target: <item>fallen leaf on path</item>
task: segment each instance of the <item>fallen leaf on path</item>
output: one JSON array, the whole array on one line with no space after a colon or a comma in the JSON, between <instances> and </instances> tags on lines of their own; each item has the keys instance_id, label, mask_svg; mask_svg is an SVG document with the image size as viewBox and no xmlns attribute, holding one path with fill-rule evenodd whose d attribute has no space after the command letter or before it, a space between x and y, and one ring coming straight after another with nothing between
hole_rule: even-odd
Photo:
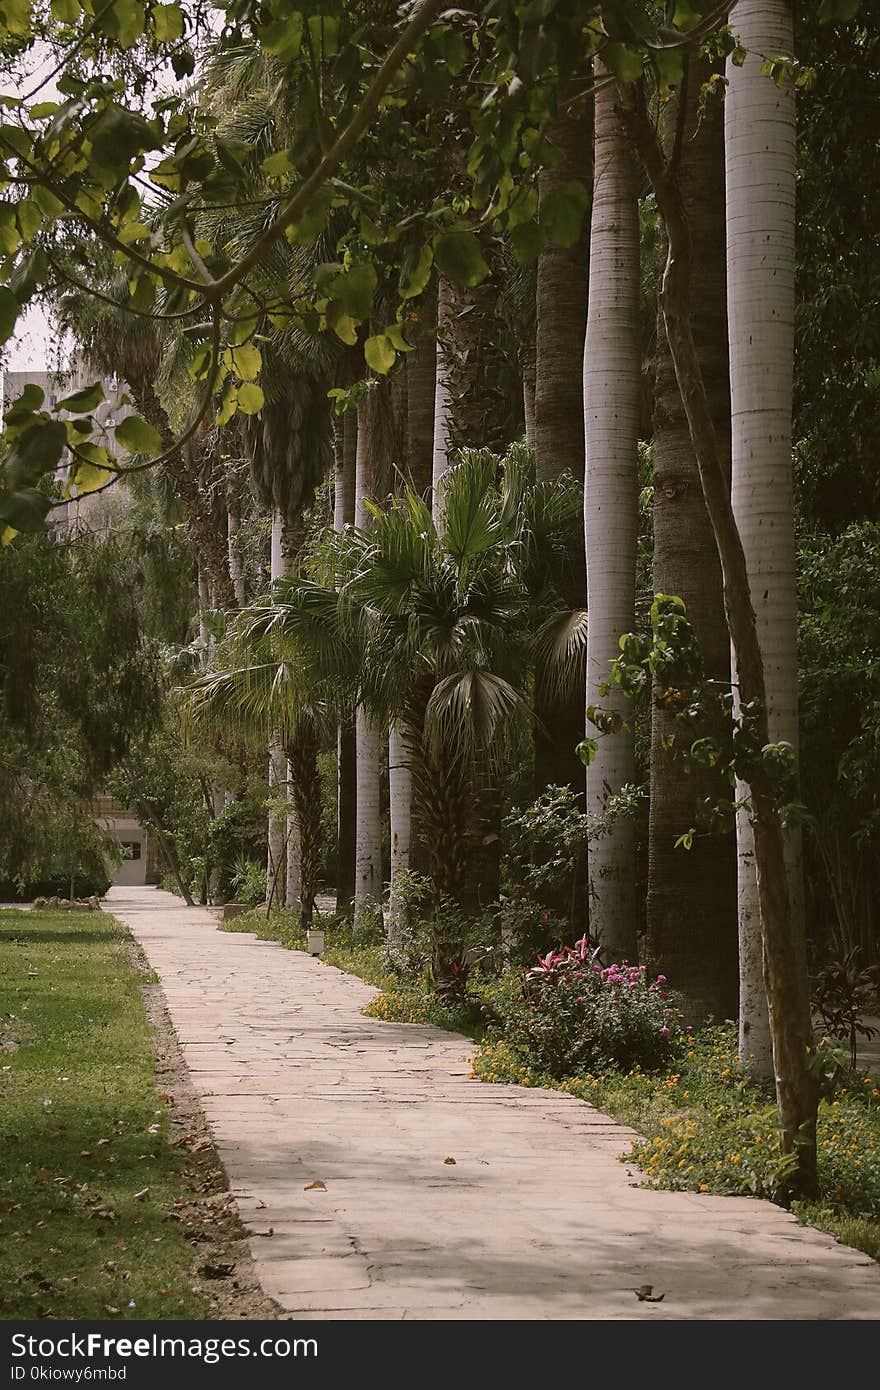
<instances>
[{"instance_id":1,"label":"fallen leaf on path","mask_svg":"<svg viewBox=\"0 0 880 1390\"><path fill-rule=\"evenodd\" d=\"M148 1195L150 1191L150 1187L146 1187L134 1193L133 1196L135 1200L142 1200Z\"/></svg>"},{"instance_id":2,"label":"fallen leaf on path","mask_svg":"<svg viewBox=\"0 0 880 1390\"><path fill-rule=\"evenodd\" d=\"M653 1285L646 1284L632 1290L640 1301L655 1302L663 1301L665 1294L661 1293L657 1295L653 1295Z\"/></svg>"},{"instance_id":3,"label":"fallen leaf on path","mask_svg":"<svg viewBox=\"0 0 880 1390\"><path fill-rule=\"evenodd\" d=\"M446 1165L456 1165L456 1159L453 1157L447 1157L442 1161Z\"/></svg>"},{"instance_id":4,"label":"fallen leaf on path","mask_svg":"<svg viewBox=\"0 0 880 1390\"><path fill-rule=\"evenodd\" d=\"M319 1179L312 1182L304 1188L305 1191L316 1190L326 1190L326 1183L322 1180Z\"/></svg>"},{"instance_id":5,"label":"fallen leaf on path","mask_svg":"<svg viewBox=\"0 0 880 1390\"><path fill-rule=\"evenodd\" d=\"M110 1316L114 1316L119 1315L120 1311L118 1307L111 1305L104 1305L105 1312Z\"/></svg>"},{"instance_id":6,"label":"fallen leaf on path","mask_svg":"<svg viewBox=\"0 0 880 1390\"><path fill-rule=\"evenodd\" d=\"M235 1268L234 1263L223 1263L214 1265L210 1264L206 1264L202 1266L199 1272L206 1278L211 1279L220 1279L229 1277Z\"/></svg>"}]
</instances>

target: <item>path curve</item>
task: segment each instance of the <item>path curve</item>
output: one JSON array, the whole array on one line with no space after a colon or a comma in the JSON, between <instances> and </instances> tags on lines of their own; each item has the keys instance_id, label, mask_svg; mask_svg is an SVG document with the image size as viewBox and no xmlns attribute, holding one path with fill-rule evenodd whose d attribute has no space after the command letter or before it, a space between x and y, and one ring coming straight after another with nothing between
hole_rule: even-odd
<instances>
[{"instance_id":1,"label":"path curve","mask_svg":"<svg viewBox=\"0 0 880 1390\"><path fill-rule=\"evenodd\" d=\"M359 1012L376 991L356 978L252 935L219 932L212 914L154 888L116 887L108 893L107 908L130 928L161 980L171 1016L244 1220L263 1287L293 1317L321 1319L847 1319L880 1317L880 1266L762 1200L646 1190L618 1159L634 1135L582 1101L549 1091L470 1080L469 1039L426 1026L382 1023ZM664 1294L663 1302L640 1302L632 1290L647 1283Z\"/></svg>"}]
</instances>

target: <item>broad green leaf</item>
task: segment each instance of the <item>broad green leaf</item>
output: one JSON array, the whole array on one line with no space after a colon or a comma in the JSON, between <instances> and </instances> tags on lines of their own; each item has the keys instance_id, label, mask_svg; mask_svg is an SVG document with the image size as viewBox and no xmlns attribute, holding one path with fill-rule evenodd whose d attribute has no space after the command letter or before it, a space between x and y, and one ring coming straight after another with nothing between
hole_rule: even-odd
<instances>
[{"instance_id":1,"label":"broad green leaf","mask_svg":"<svg viewBox=\"0 0 880 1390\"><path fill-rule=\"evenodd\" d=\"M244 382L238 389L238 407L244 414L251 415L259 413L264 404L264 394L261 388L253 382Z\"/></svg>"},{"instance_id":2,"label":"broad green leaf","mask_svg":"<svg viewBox=\"0 0 880 1390\"><path fill-rule=\"evenodd\" d=\"M613 42L604 46L601 52L602 61L605 65L621 82L626 83L634 82L641 76L643 63L642 50L626 44Z\"/></svg>"},{"instance_id":3,"label":"broad green leaf","mask_svg":"<svg viewBox=\"0 0 880 1390\"><path fill-rule=\"evenodd\" d=\"M257 38L264 51L286 62L291 61L298 56L301 48L303 29L303 15L299 12L295 12L288 17L265 25L257 33Z\"/></svg>"},{"instance_id":4,"label":"broad green leaf","mask_svg":"<svg viewBox=\"0 0 880 1390\"><path fill-rule=\"evenodd\" d=\"M350 346L357 346L357 327L355 321L349 316L345 314L339 314L333 323L333 330L342 342Z\"/></svg>"},{"instance_id":5,"label":"broad green leaf","mask_svg":"<svg viewBox=\"0 0 880 1390\"><path fill-rule=\"evenodd\" d=\"M551 241L559 247L572 247L583 234L586 215L590 205L590 194L580 181L571 181L553 187L541 200L540 213L541 223Z\"/></svg>"},{"instance_id":6,"label":"broad green leaf","mask_svg":"<svg viewBox=\"0 0 880 1390\"><path fill-rule=\"evenodd\" d=\"M238 406L238 390L230 380L225 387L220 408L217 413L216 422L219 427L223 427L236 413Z\"/></svg>"},{"instance_id":7,"label":"broad green leaf","mask_svg":"<svg viewBox=\"0 0 880 1390\"><path fill-rule=\"evenodd\" d=\"M702 17L689 0L676 0L673 16L673 25L677 28L687 32L696 26L700 21Z\"/></svg>"},{"instance_id":8,"label":"broad green leaf","mask_svg":"<svg viewBox=\"0 0 880 1390\"><path fill-rule=\"evenodd\" d=\"M276 177L293 172L294 167L287 152L283 150L271 154L261 161L261 168L269 177Z\"/></svg>"},{"instance_id":9,"label":"broad green leaf","mask_svg":"<svg viewBox=\"0 0 880 1390\"><path fill-rule=\"evenodd\" d=\"M368 338L364 345L364 353L367 364L375 371L380 374L385 374L391 370L396 360L396 353L394 345L387 334L378 334Z\"/></svg>"},{"instance_id":10,"label":"broad green leaf","mask_svg":"<svg viewBox=\"0 0 880 1390\"><path fill-rule=\"evenodd\" d=\"M372 263L365 263L354 267L331 280L328 288L330 296L339 302L347 315L357 322L361 322L369 317L378 280L376 269Z\"/></svg>"},{"instance_id":11,"label":"broad green leaf","mask_svg":"<svg viewBox=\"0 0 880 1390\"><path fill-rule=\"evenodd\" d=\"M50 10L53 17L61 23L72 24L78 19L81 8L78 0L51 0Z\"/></svg>"},{"instance_id":12,"label":"broad green leaf","mask_svg":"<svg viewBox=\"0 0 880 1390\"><path fill-rule=\"evenodd\" d=\"M441 273L454 283L466 287L473 287L481 283L490 273L490 269L484 258L476 235L469 230L458 229L439 234L434 243L434 258Z\"/></svg>"},{"instance_id":13,"label":"broad green leaf","mask_svg":"<svg viewBox=\"0 0 880 1390\"><path fill-rule=\"evenodd\" d=\"M178 6L174 4L156 4L153 9L156 40L161 43L167 43L172 42L181 37L184 31L183 16Z\"/></svg>"},{"instance_id":14,"label":"broad green leaf","mask_svg":"<svg viewBox=\"0 0 880 1390\"><path fill-rule=\"evenodd\" d=\"M681 49L676 48L659 48L649 50L654 61L658 78L658 86L660 93L664 94L681 83L684 70L684 63Z\"/></svg>"},{"instance_id":15,"label":"broad green leaf","mask_svg":"<svg viewBox=\"0 0 880 1390\"><path fill-rule=\"evenodd\" d=\"M59 110L59 104L53 101L34 103L29 109L29 114L33 120L41 120L53 115Z\"/></svg>"},{"instance_id":16,"label":"broad green leaf","mask_svg":"<svg viewBox=\"0 0 880 1390\"><path fill-rule=\"evenodd\" d=\"M416 297L422 293L429 281L434 257L430 244L426 243L422 247L411 247L404 258L400 273L399 286L401 297L407 299Z\"/></svg>"},{"instance_id":17,"label":"broad green leaf","mask_svg":"<svg viewBox=\"0 0 880 1390\"><path fill-rule=\"evenodd\" d=\"M397 351L406 353L412 350L412 346L406 341L403 335L403 325L397 321L385 327L385 335Z\"/></svg>"},{"instance_id":18,"label":"broad green leaf","mask_svg":"<svg viewBox=\"0 0 880 1390\"><path fill-rule=\"evenodd\" d=\"M7 492L0 492L0 521L20 532L35 532L41 530L51 503L48 496L34 487L24 487Z\"/></svg>"},{"instance_id":19,"label":"broad green leaf","mask_svg":"<svg viewBox=\"0 0 880 1390\"><path fill-rule=\"evenodd\" d=\"M118 443L129 452L146 456L160 452L162 447L162 437L154 427L137 415L131 415L115 427L114 434Z\"/></svg>"},{"instance_id":20,"label":"broad green leaf","mask_svg":"<svg viewBox=\"0 0 880 1390\"><path fill-rule=\"evenodd\" d=\"M243 344L231 350L230 357L233 369L242 381L251 381L259 374L262 364L262 358L259 349L252 344Z\"/></svg>"},{"instance_id":21,"label":"broad green leaf","mask_svg":"<svg viewBox=\"0 0 880 1390\"><path fill-rule=\"evenodd\" d=\"M75 467L72 471L67 490L70 495L75 486L77 496L83 496L104 486L111 480L114 471L112 458L107 450L95 445L81 445L79 451L86 457L75 460Z\"/></svg>"},{"instance_id":22,"label":"broad green leaf","mask_svg":"<svg viewBox=\"0 0 880 1390\"><path fill-rule=\"evenodd\" d=\"M510 242L513 253L519 263L523 265L529 265L536 260L543 247L545 239L545 230L536 221L532 220L515 227L510 234Z\"/></svg>"},{"instance_id":23,"label":"broad green leaf","mask_svg":"<svg viewBox=\"0 0 880 1390\"><path fill-rule=\"evenodd\" d=\"M9 203L0 203L0 253L7 255L13 254L19 246L21 238L16 220L14 207Z\"/></svg>"},{"instance_id":24,"label":"broad green leaf","mask_svg":"<svg viewBox=\"0 0 880 1390\"><path fill-rule=\"evenodd\" d=\"M20 308L17 298L7 286L0 285L0 342L6 341L14 332Z\"/></svg>"},{"instance_id":25,"label":"broad green leaf","mask_svg":"<svg viewBox=\"0 0 880 1390\"><path fill-rule=\"evenodd\" d=\"M105 398L102 384L100 382L76 392L58 402L57 408L65 410L72 414L86 414L94 410Z\"/></svg>"},{"instance_id":26,"label":"broad green leaf","mask_svg":"<svg viewBox=\"0 0 880 1390\"><path fill-rule=\"evenodd\" d=\"M23 240L28 241L36 234L42 224L42 212L36 203L30 199L25 199L17 205L16 213L19 229Z\"/></svg>"},{"instance_id":27,"label":"broad green leaf","mask_svg":"<svg viewBox=\"0 0 880 1390\"><path fill-rule=\"evenodd\" d=\"M5 547L12 543L12 542L19 533L14 527L8 526L4 526L0 531L0 547Z\"/></svg>"},{"instance_id":28,"label":"broad green leaf","mask_svg":"<svg viewBox=\"0 0 880 1390\"><path fill-rule=\"evenodd\" d=\"M35 483L42 475L53 471L57 465L67 444L67 432L64 422L44 419L26 429L18 438L6 460L5 469L7 477L17 483Z\"/></svg>"},{"instance_id":29,"label":"broad green leaf","mask_svg":"<svg viewBox=\"0 0 880 1390\"><path fill-rule=\"evenodd\" d=\"M44 390L34 383L26 383L20 396L15 399L5 417L8 422L11 418L31 414L42 407L45 397Z\"/></svg>"}]
</instances>

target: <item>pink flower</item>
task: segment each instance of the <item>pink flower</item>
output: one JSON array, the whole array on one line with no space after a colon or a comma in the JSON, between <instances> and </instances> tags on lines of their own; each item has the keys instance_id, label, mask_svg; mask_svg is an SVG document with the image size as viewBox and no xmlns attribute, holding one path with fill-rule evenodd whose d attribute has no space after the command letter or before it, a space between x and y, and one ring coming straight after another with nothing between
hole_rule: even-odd
<instances>
[{"instance_id":1,"label":"pink flower","mask_svg":"<svg viewBox=\"0 0 880 1390\"><path fill-rule=\"evenodd\" d=\"M667 981L667 977L661 974L657 976L657 984L665 984Z\"/></svg>"},{"instance_id":2,"label":"pink flower","mask_svg":"<svg viewBox=\"0 0 880 1390\"><path fill-rule=\"evenodd\" d=\"M665 1026L661 1028L660 1033L661 1036L665 1037L669 1036L670 1031L668 1027Z\"/></svg>"}]
</instances>

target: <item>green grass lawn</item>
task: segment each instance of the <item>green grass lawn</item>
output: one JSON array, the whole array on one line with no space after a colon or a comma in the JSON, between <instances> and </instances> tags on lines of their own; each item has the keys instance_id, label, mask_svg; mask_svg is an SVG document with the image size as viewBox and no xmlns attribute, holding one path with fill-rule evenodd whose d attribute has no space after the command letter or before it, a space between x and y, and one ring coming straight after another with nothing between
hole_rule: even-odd
<instances>
[{"instance_id":1,"label":"green grass lawn","mask_svg":"<svg viewBox=\"0 0 880 1390\"><path fill-rule=\"evenodd\" d=\"M670 1067L655 1072L609 1070L559 1081L539 1072L518 1047L504 1022L520 984L517 974L471 976L472 1002L467 1009L445 1007L432 995L425 979L405 978L389 969L382 944L352 944L350 930L343 924L329 928L324 961L368 981L383 991L365 1009L366 1014L386 1021L428 1023L468 1034L478 1040L473 1075L483 1081L555 1088L583 1099L645 1136L625 1159L642 1167L645 1183L663 1188L774 1197L780 1176L776 1106L770 1087L754 1083L737 1063L735 1027L724 1025L682 1037L677 1055ZM799 1218L880 1260L880 1077L848 1073L820 1106L818 1132L821 1201L795 1205ZM269 921L256 915L235 919L226 929L248 930L292 948L305 946L295 918L280 913Z\"/></svg>"},{"instance_id":2,"label":"green grass lawn","mask_svg":"<svg viewBox=\"0 0 880 1390\"><path fill-rule=\"evenodd\" d=\"M169 1143L169 1110L156 1088L154 1049L127 933L110 915L95 912L0 912L0 1318L201 1318L208 1315L208 1299L193 1290L193 1254L178 1223L168 1216L180 1191L181 1159Z\"/></svg>"}]
</instances>

